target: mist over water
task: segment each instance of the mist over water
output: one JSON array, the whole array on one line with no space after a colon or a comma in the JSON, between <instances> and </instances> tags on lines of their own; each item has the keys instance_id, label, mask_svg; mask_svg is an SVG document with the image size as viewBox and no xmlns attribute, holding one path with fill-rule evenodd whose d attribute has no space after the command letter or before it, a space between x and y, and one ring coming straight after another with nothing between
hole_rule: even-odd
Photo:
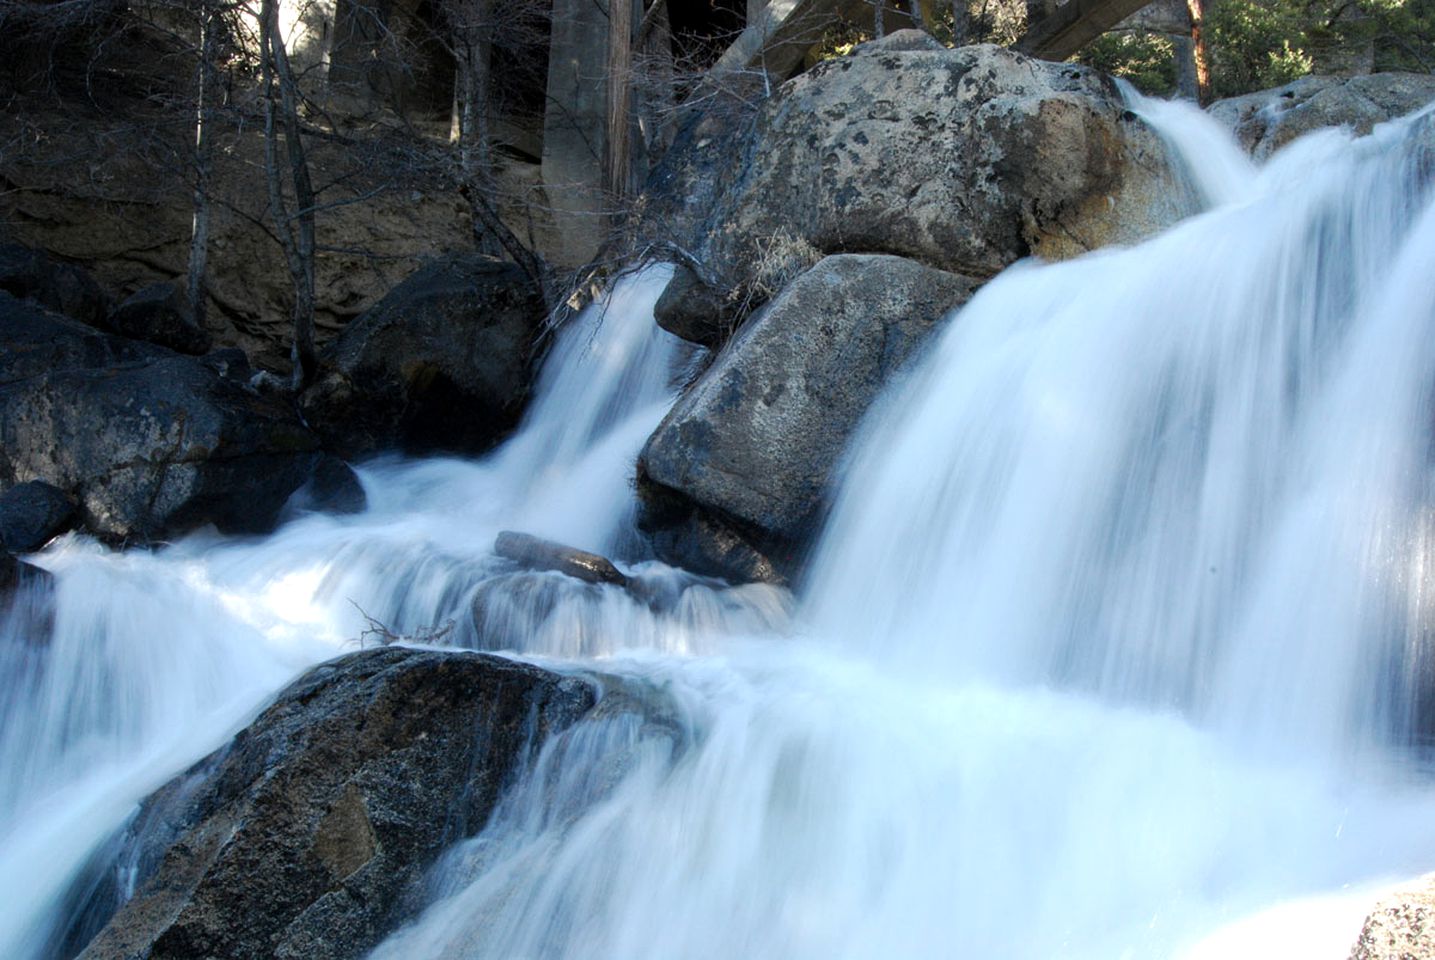
<instances>
[{"instance_id":1,"label":"mist over water","mask_svg":"<svg viewBox=\"0 0 1435 960\"><path fill-rule=\"evenodd\" d=\"M306 665L354 648L367 614L409 634L455 622L444 642L510 651L598 682L604 695L592 714L549 742L481 834L450 849L430 874L431 906L374 952L375 958L1094 958L1346 956L1373 889L1435 866L1435 794L1411 744L1423 731L1413 678L1428 667L1431 378L1435 365L1435 208L1430 195L1429 120L1390 124L1364 140L1328 131L1295 143L1257 171L1190 109L1144 102L1135 107L1174 144L1208 210L1149 243L1052 266L1019 264L981 289L869 418L854 446L803 597L698 579L647 558L632 528L631 463L671 402L690 357L650 316L666 270L630 276L555 343L526 423L486 459L375 462L360 469L371 507L358 517L300 516L264 541L195 536L159 551L115 554L73 536L34 558L58 577L52 612L17 605L0 631L0 957L43 956L60 928L73 879L151 790L225 740ZM490 553L499 529L518 529L611 554L662 602L512 567ZM27 641L45 615L55 619L48 644Z\"/></svg>"}]
</instances>

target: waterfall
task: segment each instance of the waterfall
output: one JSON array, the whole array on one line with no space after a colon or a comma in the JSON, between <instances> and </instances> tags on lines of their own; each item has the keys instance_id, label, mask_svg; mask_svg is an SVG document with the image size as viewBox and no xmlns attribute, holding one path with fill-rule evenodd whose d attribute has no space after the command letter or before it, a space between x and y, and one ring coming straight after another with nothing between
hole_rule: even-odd
<instances>
[{"instance_id":1,"label":"waterfall","mask_svg":"<svg viewBox=\"0 0 1435 960\"><path fill-rule=\"evenodd\" d=\"M629 477L639 448L670 405L685 360L682 342L656 327L651 312L670 270L660 266L620 280L610 297L590 307L562 331L544 369L531 412L511 442L482 460L378 461L359 469L370 507L356 517L301 516L264 541L229 540L200 533L158 551L113 552L75 535L30 558L56 577L54 598L20 597L0 625L0 856L0 957L47 956L75 897L74 881L150 792L233 735L288 681L312 664L356 648L369 616L406 635L455 623L446 639L470 647L501 648L541 656L591 656L629 645L688 651L732 630L770 630L787 616L786 596L765 587L727 589L634 556L628 572L658 584L672 600L660 613L630 598L548 573L515 573L491 554L496 532L513 527L602 551L632 543ZM477 635L471 608L484 589L500 594L485 635Z\"/></svg>"},{"instance_id":2,"label":"waterfall","mask_svg":"<svg viewBox=\"0 0 1435 960\"><path fill-rule=\"evenodd\" d=\"M1429 399L1435 225L1422 123L1395 123L1362 140L1331 131L1303 140L1257 171L1189 107L1136 104L1181 154L1208 210L1151 242L1058 265L1019 264L988 284L869 418L848 456L839 501L819 548L793 639L737 638L718 657L610 660L604 671L627 678L617 707L556 739L481 835L456 847L433 874L430 910L374 953L375 958L946 957L1345 957L1378 884L1428 868L1435 853L1435 801L1409 747L1424 734L1409 679L1426 668Z\"/></svg>"},{"instance_id":3,"label":"waterfall","mask_svg":"<svg viewBox=\"0 0 1435 960\"><path fill-rule=\"evenodd\" d=\"M54 598L22 597L0 625L0 956L53 954L85 874L148 792L224 741L302 668L354 647L368 615L410 635L455 621L445 643L504 651L592 679L603 695L589 715L545 744L480 833L451 847L429 873L426 909L374 951L375 960L985 957L1019 960L1261 956L1344 957L1375 889L1435 865L1435 796L1422 763L1435 723L1420 677L1430 673L1430 371L1435 368L1435 217L1429 116L1387 124L1365 139L1322 131L1253 168L1194 111L1141 101L1133 107L1170 140L1206 210L1152 241L1055 265L1020 263L985 285L871 413L847 456L840 490L802 596L695 578L648 558L631 526L631 464L690 371L684 349L651 320L666 268L631 275L559 335L524 423L504 446L480 460L375 461L359 468L370 506L356 517L299 515L263 541L198 534L157 551L116 553L72 535L32 559L56 576ZM605 553L668 599L660 604L508 564L491 555L494 534L511 527Z\"/></svg>"}]
</instances>

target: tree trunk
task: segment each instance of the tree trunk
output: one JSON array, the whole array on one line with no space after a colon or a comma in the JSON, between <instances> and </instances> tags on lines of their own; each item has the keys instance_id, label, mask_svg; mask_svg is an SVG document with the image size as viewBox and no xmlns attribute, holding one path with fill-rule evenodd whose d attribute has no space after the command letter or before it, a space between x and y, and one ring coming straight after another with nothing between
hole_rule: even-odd
<instances>
[{"instance_id":1,"label":"tree trunk","mask_svg":"<svg viewBox=\"0 0 1435 960\"><path fill-rule=\"evenodd\" d=\"M930 35L933 31L932 27L935 20L934 0L909 0L911 15L914 28L924 31Z\"/></svg>"},{"instance_id":2,"label":"tree trunk","mask_svg":"<svg viewBox=\"0 0 1435 960\"><path fill-rule=\"evenodd\" d=\"M278 0L262 0L261 15L262 87L264 91L265 157L271 212L294 287L292 356L293 362L292 384L296 392L311 381L318 364L314 340L314 259L315 255L314 196L303 146L299 116L299 96L278 23ZM289 185L294 192L295 211L287 210L277 151L276 107L282 108Z\"/></svg>"},{"instance_id":3,"label":"tree trunk","mask_svg":"<svg viewBox=\"0 0 1435 960\"><path fill-rule=\"evenodd\" d=\"M952 0L952 39L954 47L960 47L968 44L970 31L969 24L967 3L963 0Z\"/></svg>"},{"instance_id":4,"label":"tree trunk","mask_svg":"<svg viewBox=\"0 0 1435 960\"><path fill-rule=\"evenodd\" d=\"M875 0L874 5L874 38L880 39L885 36L884 12L885 4L885 0Z\"/></svg>"},{"instance_id":5,"label":"tree trunk","mask_svg":"<svg viewBox=\"0 0 1435 960\"><path fill-rule=\"evenodd\" d=\"M476 3L475 22L464 24L458 37L456 63L459 87L459 151L461 180L467 190L481 196L491 205L496 205L491 134L488 121L488 107L491 91L491 8L488 0ZM504 246L500 238L484 226L481 216L472 217L476 247L480 253L497 256Z\"/></svg>"},{"instance_id":6,"label":"tree trunk","mask_svg":"<svg viewBox=\"0 0 1435 960\"><path fill-rule=\"evenodd\" d=\"M209 0L201 0L199 7L199 61L197 73L197 100L195 120L195 190L193 200L192 233L187 275L186 292L192 312L190 319L196 327L203 329L206 310L206 281L210 218L209 196L212 162L211 134L213 99L216 93L215 58L215 30L214 11Z\"/></svg>"},{"instance_id":7,"label":"tree trunk","mask_svg":"<svg viewBox=\"0 0 1435 960\"><path fill-rule=\"evenodd\" d=\"M604 168L604 188L617 205L629 194L632 79L633 0L608 0L608 29L606 139L606 152Z\"/></svg>"},{"instance_id":8,"label":"tree trunk","mask_svg":"<svg viewBox=\"0 0 1435 960\"><path fill-rule=\"evenodd\" d=\"M1204 33L1204 17L1203 0L1186 0L1187 6L1191 21L1191 35L1197 82L1198 102L1203 106L1209 103L1211 98L1209 59Z\"/></svg>"}]
</instances>

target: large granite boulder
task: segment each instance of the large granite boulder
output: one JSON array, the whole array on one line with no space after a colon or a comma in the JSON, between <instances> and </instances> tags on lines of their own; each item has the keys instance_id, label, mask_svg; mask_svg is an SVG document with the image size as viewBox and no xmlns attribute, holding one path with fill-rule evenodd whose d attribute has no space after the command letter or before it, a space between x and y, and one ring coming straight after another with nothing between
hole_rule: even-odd
<instances>
[{"instance_id":1,"label":"large granite boulder","mask_svg":"<svg viewBox=\"0 0 1435 960\"><path fill-rule=\"evenodd\" d=\"M389 293L379 304L349 324L323 358L324 374L301 398L305 419L319 432L328 448L348 458L384 450L478 452L490 446L517 423L531 386L533 344L546 315L542 298L526 275L515 265L472 255L449 257L418 270Z\"/></svg>"},{"instance_id":2,"label":"large granite boulder","mask_svg":"<svg viewBox=\"0 0 1435 960\"><path fill-rule=\"evenodd\" d=\"M105 334L0 292L0 490L39 479L74 497L85 528L110 539L155 539L209 523L229 532L258 532L272 528L291 493L305 483L325 458L316 439L285 403L256 395L244 386L247 365L223 352L204 359L182 356L164 348Z\"/></svg>"},{"instance_id":3,"label":"large granite boulder","mask_svg":"<svg viewBox=\"0 0 1435 960\"><path fill-rule=\"evenodd\" d=\"M728 308L727 327L822 255L842 252L898 254L940 269L985 278L1027 254L1059 260L1103 245L1137 241L1170 224L1190 209L1188 197L1172 176L1161 140L1127 109L1110 78L1083 66L1038 61L992 45L935 50L896 34L824 63L784 85L764 104L745 142L720 144L732 170L720 173L721 190L710 190L704 216L684 207L669 243L691 258L707 287L691 296L722 298ZM702 170L719 132L682 141L697 158L667 162L651 186L658 194L690 179L683 171ZM691 313L680 303L669 303L673 316Z\"/></svg>"},{"instance_id":4,"label":"large granite boulder","mask_svg":"<svg viewBox=\"0 0 1435 960\"><path fill-rule=\"evenodd\" d=\"M802 549L823 518L834 468L867 408L945 314L968 298L979 281L887 255L839 255L826 258L792 283L729 342L713 364L683 396L649 440L638 462L643 518L661 557L693 570L743 580L776 580L795 571Z\"/></svg>"},{"instance_id":5,"label":"large granite boulder","mask_svg":"<svg viewBox=\"0 0 1435 960\"><path fill-rule=\"evenodd\" d=\"M0 290L17 298L32 300L44 307L90 325L103 326L110 308L109 297L94 278L80 266L54 259L42 251L16 244L2 244L0 248Z\"/></svg>"},{"instance_id":6,"label":"large granite boulder","mask_svg":"<svg viewBox=\"0 0 1435 960\"><path fill-rule=\"evenodd\" d=\"M1348 78L1308 76L1281 87L1219 101L1208 108L1211 116L1233 131L1243 147L1258 158L1264 158L1301 135L1323 127L1342 126L1362 135L1370 132L1375 124L1412 112L1435 99L1435 76L1405 73L1383 73Z\"/></svg>"},{"instance_id":7,"label":"large granite boulder","mask_svg":"<svg viewBox=\"0 0 1435 960\"><path fill-rule=\"evenodd\" d=\"M387 648L359 652L313 669L295 682L233 742L147 799L114 863L78 915L93 915L116 896L117 872L134 862L141 873L134 894L87 944L81 930L69 933L83 960L224 958L228 960L336 960L363 957L382 937L424 905L423 873L446 847L482 829L502 791L548 737L578 720L596 699L589 683L486 654Z\"/></svg>"}]
</instances>

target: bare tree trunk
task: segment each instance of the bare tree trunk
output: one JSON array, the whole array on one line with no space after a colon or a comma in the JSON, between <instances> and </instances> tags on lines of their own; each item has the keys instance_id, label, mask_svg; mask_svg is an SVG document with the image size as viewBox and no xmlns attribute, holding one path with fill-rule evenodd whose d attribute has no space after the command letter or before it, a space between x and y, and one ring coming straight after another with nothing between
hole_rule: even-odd
<instances>
[{"instance_id":1,"label":"bare tree trunk","mask_svg":"<svg viewBox=\"0 0 1435 960\"><path fill-rule=\"evenodd\" d=\"M875 0L874 7L874 37L879 39L885 36L884 11L886 3L885 0Z\"/></svg>"},{"instance_id":2,"label":"bare tree trunk","mask_svg":"<svg viewBox=\"0 0 1435 960\"><path fill-rule=\"evenodd\" d=\"M1198 101L1203 106L1210 102L1211 95L1209 59L1204 33L1204 17L1203 0L1185 0L1191 21L1191 35L1195 65Z\"/></svg>"},{"instance_id":3,"label":"bare tree trunk","mask_svg":"<svg viewBox=\"0 0 1435 960\"><path fill-rule=\"evenodd\" d=\"M211 133L213 102L216 93L215 58L215 13L210 0L201 0L199 7L199 61L197 73L197 101L195 121L195 149L196 183L193 201L192 233L187 275L186 292L192 310L191 321L200 329L204 327L206 308L206 281L210 218L209 198L212 161Z\"/></svg>"},{"instance_id":4,"label":"bare tree trunk","mask_svg":"<svg viewBox=\"0 0 1435 960\"><path fill-rule=\"evenodd\" d=\"M604 188L614 200L620 201L629 193L632 79L633 0L609 0L609 39L607 65L607 81L606 153L604 168Z\"/></svg>"},{"instance_id":5,"label":"bare tree trunk","mask_svg":"<svg viewBox=\"0 0 1435 960\"><path fill-rule=\"evenodd\" d=\"M922 31L931 34L935 15L933 8L933 0L909 0L910 12L914 28Z\"/></svg>"},{"instance_id":6,"label":"bare tree trunk","mask_svg":"<svg viewBox=\"0 0 1435 960\"><path fill-rule=\"evenodd\" d=\"M953 47L965 46L969 41L970 32L967 3L963 0L952 0L952 23Z\"/></svg>"},{"instance_id":7,"label":"bare tree trunk","mask_svg":"<svg viewBox=\"0 0 1435 960\"><path fill-rule=\"evenodd\" d=\"M276 0L263 0L261 7L262 86L264 91L265 161L272 219L284 251L294 290L292 359L293 365L292 384L296 391L311 381L318 364L314 340L314 259L315 253L314 196L303 146L298 109L298 92L278 24ZM294 192L295 211L287 210L277 152L276 107L282 107L289 184Z\"/></svg>"},{"instance_id":8,"label":"bare tree trunk","mask_svg":"<svg viewBox=\"0 0 1435 960\"><path fill-rule=\"evenodd\" d=\"M491 51L492 9L490 0L477 0L471 11L471 20L464 24L457 39L457 64L460 93L459 148L461 178L466 189L481 196L492 206L495 197L492 143L488 120L488 106L491 94ZM497 256L503 248L502 240L491 230L484 228L483 219L475 214L472 219L477 250L482 253Z\"/></svg>"}]
</instances>

